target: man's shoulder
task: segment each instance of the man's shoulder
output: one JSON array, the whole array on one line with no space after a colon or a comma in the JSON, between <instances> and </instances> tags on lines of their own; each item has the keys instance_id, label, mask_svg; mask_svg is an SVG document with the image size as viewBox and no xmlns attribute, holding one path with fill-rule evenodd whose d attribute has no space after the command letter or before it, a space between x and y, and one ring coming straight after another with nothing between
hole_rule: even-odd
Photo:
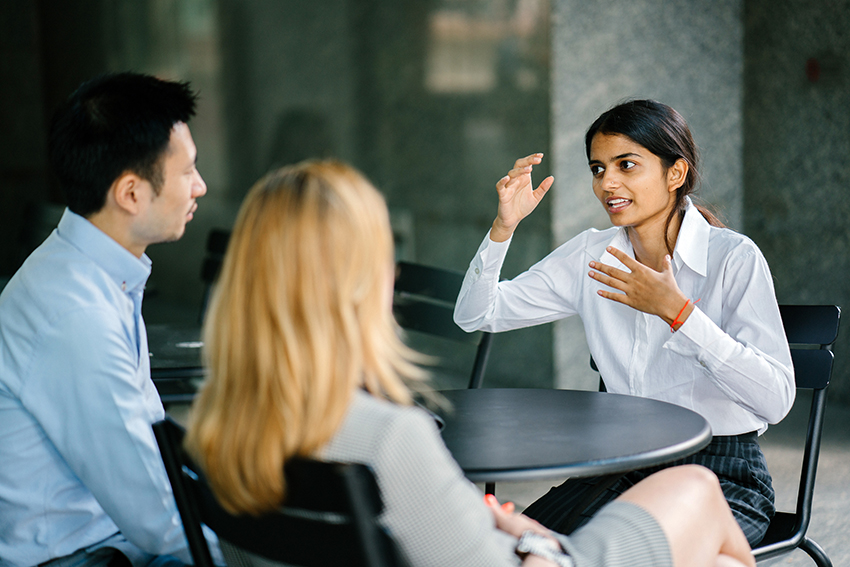
<instances>
[{"instance_id":1,"label":"man's shoulder","mask_svg":"<svg viewBox=\"0 0 850 567\"><path fill-rule=\"evenodd\" d=\"M108 305L114 300L113 283L109 275L97 263L74 247L54 235L49 238L31 254L9 282L3 294L5 299L13 304L23 302L28 305L39 304L52 306L56 309L64 310Z\"/></svg>"}]
</instances>

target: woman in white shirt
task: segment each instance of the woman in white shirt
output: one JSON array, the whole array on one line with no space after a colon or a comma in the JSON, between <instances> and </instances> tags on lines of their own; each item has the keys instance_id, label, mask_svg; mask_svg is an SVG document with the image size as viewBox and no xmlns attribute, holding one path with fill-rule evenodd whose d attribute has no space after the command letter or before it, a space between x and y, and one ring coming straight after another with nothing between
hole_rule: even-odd
<instances>
[{"instance_id":1,"label":"woman in white shirt","mask_svg":"<svg viewBox=\"0 0 850 567\"><path fill-rule=\"evenodd\" d=\"M527 271L510 281L499 282L499 272L511 238L519 222L532 212L554 182L549 176L534 190L531 179L532 166L541 163L542 153L519 159L512 170L496 184L500 205L493 226L470 264L455 310L455 322L466 330L502 331L540 324L577 314L582 318L590 351L609 392L651 397L695 410L708 420L715 436L710 447L683 462L704 464L719 476L726 498L752 546L760 541L774 512L774 492L756 437L787 414L796 396L793 369L768 266L754 242L724 226L706 210L694 204L689 196L697 183L698 152L685 120L672 108L651 100L634 100L619 105L601 115L589 128L585 140L593 191L615 227L605 230L589 229L564 244ZM555 530L564 529L563 519L593 481L570 481L553 489L525 512ZM587 510L587 515L646 475L642 472L629 475Z\"/></svg>"},{"instance_id":2,"label":"woman in white shirt","mask_svg":"<svg viewBox=\"0 0 850 567\"><path fill-rule=\"evenodd\" d=\"M411 404L411 396L402 378L421 378L416 355L402 344L392 315L393 243L388 212L381 194L356 170L336 162L308 162L269 173L253 187L240 210L205 324L204 339L209 375L192 409L186 444L205 470L213 490L225 508L233 512L257 514L277 509L286 502L285 461L298 454L332 461L364 463L373 470L385 506L378 521L390 533L405 564L414 567L437 566L609 566L754 566L753 556L722 495L718 482L705 468L694 466L664 471L635 486L571 536L555 534L526 517L503 509L493 500L485 504L480 491L466 479L442 442L433 417ZM228 564L270 567L268 561L222 543Z\"/></svg>"}]
</instances>

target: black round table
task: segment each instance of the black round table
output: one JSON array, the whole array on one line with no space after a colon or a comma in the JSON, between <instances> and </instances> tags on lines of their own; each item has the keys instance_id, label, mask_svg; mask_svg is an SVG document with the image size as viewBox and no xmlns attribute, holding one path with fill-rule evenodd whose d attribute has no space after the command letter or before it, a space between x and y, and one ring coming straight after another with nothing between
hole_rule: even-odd
<instances>
[{"instance_id":1,"label":"black round table","mask_svg":"<svg viewBox=\"0 0 850 567\"><path fill-rule=\"evenodd\" d=\"M707 421L695 412L672 404L644 398L607 393L550 389L472 389L440 391L451 404L452 409L438 412L444 421L441 437L469 480L488 483L616 474L672 461L699 451L711 441L711 430Z\"/></svg>"},{"instance_id":2,"label":"black round table","mask_svg":"<svg viewBox=\"0 0 850 567\"><path fill-rule=\"evenodd\" d=\"M206 375L206 369L202 366L201 351L203 346L200 327L193 325L150 324L146 326L152 379L164 404L175 403L187 403L193 400L200 384Z\"/></svg>"}]
</instances>

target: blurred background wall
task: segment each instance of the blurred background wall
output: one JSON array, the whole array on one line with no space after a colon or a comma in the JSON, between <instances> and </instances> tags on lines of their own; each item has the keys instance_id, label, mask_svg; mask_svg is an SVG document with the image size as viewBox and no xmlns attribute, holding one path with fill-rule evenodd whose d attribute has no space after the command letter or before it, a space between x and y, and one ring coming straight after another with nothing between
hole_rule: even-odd
<instances>
[{"instance_id":1,"label":"blurred background wall","mask_svg":"<svg viewBox=\"0 0 850 567\"><path fill-rule=\"evenodd\" d=\"M576 0L321 0L4 0L0 5L0 279L8 277L57 222L63 199L45 165L46 130L54 108L83 80L104 71L134 70L191 82L202 93L197 116L190 125L199 150L199 167L210 189L181 242L148 248L155 267L147 290L146 317L153 321L187 321L196 316L203 286L199 276L206 235L212 227L229 228L244 192L269 168L309 157L339 157L364 171L384 193L391 208L399 258L463 270L491 224L497 206L493 186L518 157L541 150L547 155L536 179L555 173L556 187L517 233L502 276L511 277L587 226L607 227L607 219L592 197L582 144L583 131L600 112L626 97L654 97L678 109L689 122L703 155L703 200L720 208L728 225L751 236L768 257L780 302L824 302L850 306L848 163L850 152L850 93L848 71L850 0L722 0L698 3L685 0L617 0L589 3ZM490 386L595 387L579 320L497 335L486 381ZM832 395L850 401L850 368L839 355ZM850 354L850 333L844 332L835 350Z\"/></svg>"}]
</instances>

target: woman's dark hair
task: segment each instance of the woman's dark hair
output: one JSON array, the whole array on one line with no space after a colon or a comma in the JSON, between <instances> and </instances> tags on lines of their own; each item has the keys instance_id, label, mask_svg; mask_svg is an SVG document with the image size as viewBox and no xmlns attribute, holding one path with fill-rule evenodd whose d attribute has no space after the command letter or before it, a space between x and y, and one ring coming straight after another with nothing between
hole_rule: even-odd
<instances>
[{"instance_id":1,"label":"woman's dark hair","mask_svg":"<svg viewBox=\"0 0 850 567\"><path fill-rule=\"evenodd\" d=\"M683 117L673 108L653 100L630 100L615 106L598 117L588 129L585 137L586 153L589 161L592 141L597 133L610 135L619 134L642 146L660 158L665 171L679 159L683 159L688 165L688 172L685 181L676 191L676 202L665 225L665 234L676 214L683 218L686 207L685 197L694 192L699 182L698 166L699 158L698 150L687 124ZM711 225L719 227L725 226L717 217L703 206L696 205L699 211ZM674 253L668 238L667 245L669 252Z\"/></svg>"},{"instance_id":2,"label":"woman's dark hair","mask_svg":"<svg viewBox=\"0 0 850 567\"><path fill-rule=\"evenodd\" d=\"M131 171L150 183L157 194L164 182L162 157L168 146L172 128L177 122L186 122L194 115L196 96L187 83L162 80L152 76L128 72L103 75L81 85L57 111L52 122L48 142L49 160L63 190L70 210L86 218L104 207L107 192L114 181L125 172Z\"/></svg>"}]
</instances>

